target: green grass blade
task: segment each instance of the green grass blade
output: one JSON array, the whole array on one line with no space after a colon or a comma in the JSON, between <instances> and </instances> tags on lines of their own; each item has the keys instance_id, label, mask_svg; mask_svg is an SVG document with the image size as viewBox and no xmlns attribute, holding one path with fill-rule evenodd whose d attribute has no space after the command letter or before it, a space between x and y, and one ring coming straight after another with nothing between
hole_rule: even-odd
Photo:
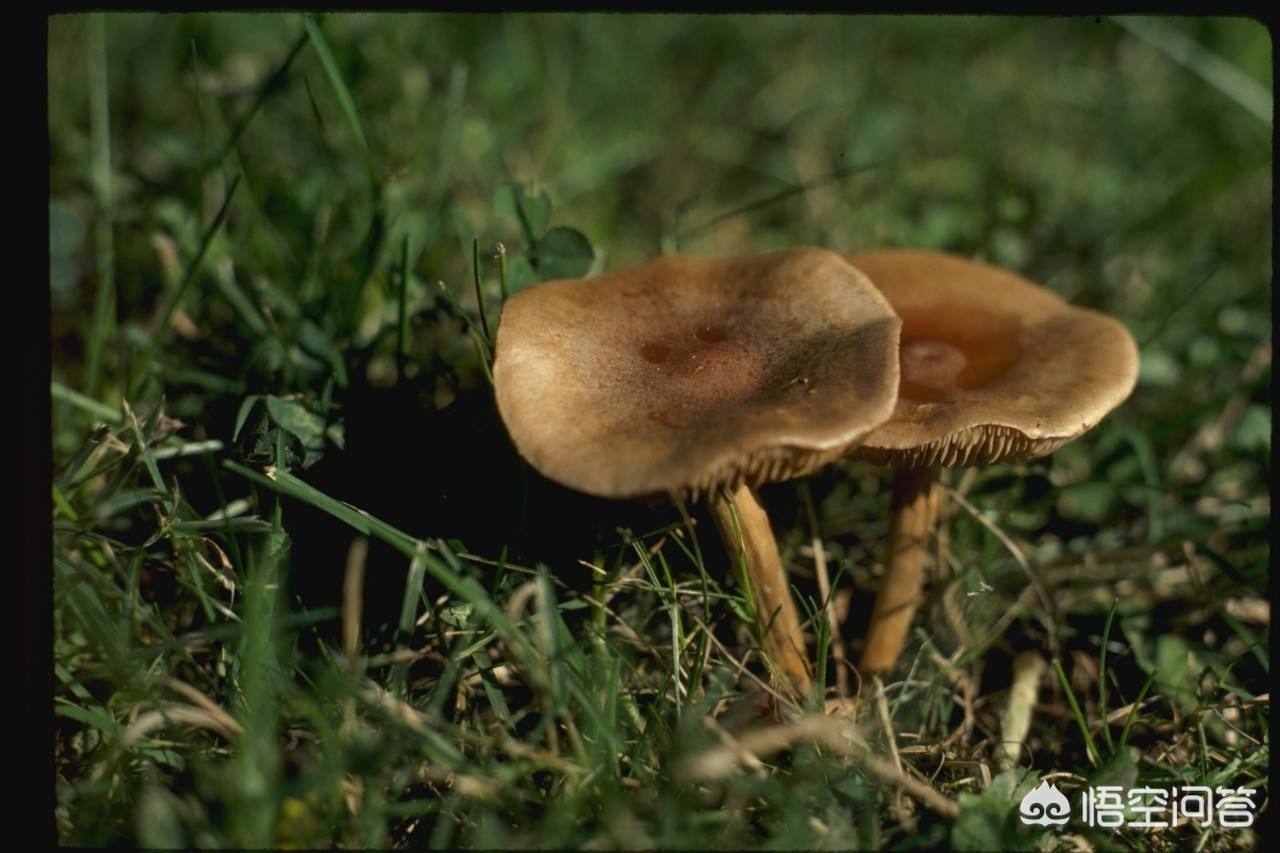
<instances>
[{"instance_id":1,"label":"green grass blade","mask_svg":"<svg viewBox=\"0 0 1280 853\"><path fill-rule=\"evenodd\" d=\"M473 281L480 322L480 326L487 344L491 347L493 338L491 334L486 315L481 280L481 264L479 242L478 237L473 237L472 258Z\"/></svg>"},{"instance_id":2,"label":"green grass blade","mask_svg":"<svg viewBox=\"0 0 1280 853\"><path fill-rule=\"evenodd\" d=\"M156 461L204 454L219 453L224 447L223 442L215 438L203 441L172 444L157 448L152 451L152 456Z\"/></svg>"},{"instance_id":3,"label":"green grass blade","mask_svg":"<svg viewBox=\"0 0 1280 853\"><path fill-rule=\"evenodd\" d=\"M70 503L55 484L51 488L53 503L58 512L65 516L73 522L77 522L80 518Z\"/></svg>"},{"instance_id":4,"label":"green grass blade","mask_svg":"<svg viewBox=\"0 0 1280 853\"><path fill-rule=\"evenodd\" d=\"M236 147L240 138L266 101L282 88L290 67L309 39L309 34L304 32L295 40L285 58L272 74L260 85L249 108L235 124L227 141L219 152L215 160L204 163L203 171L207 171L224 160Z\"/></svg>"},{"instance_id":5,"label":"green grass blade","mask_svg":"<svg viewBox=\"0 0 1280 853\"><path fill-rule=\"evenodd\" d=\"M504 303L511 296L510 287L508 283L508 274L507 251L505 245L499 243L497 249L499 264L499 271L500 289Z\"/></svg>"},{"instance_id":6,"label":"green grass blade","mask_svg":"<svg viewBox=\"0 0 1280 853\"><path fill-rule=\"evenodd\" d=\"M232 803L236 843L246 847L262 848L275 846L281 768L276 745L281 685L285 676L277 656L282 573L286 542L277 512L276 532L258 537L251 550L244 583L244 612L240 651L243 740L237 764L237 791Z\"/></svg>"},{"instance_id":7,"label":"green grass blade","mask_svg":"<svg viewBox=\"0 0 1280 853\"><path fill-rule=\"evenodd\" d=\"M1107 679L1108 645L1114 618L1119 603L1118 598L1113 600L1112 605L1108 612L1101 640L1101 646L1099 656L1099 712L1103 722L1102 731L1109 750L1114 750L1114 744L1107 721L1108 717Z\"/></svg>"},{"instance_id":8,"label":"green grass blade","mask_svg":"<svg viewBox=\"0 0 1280 853\"><path fill-rule=\"evenodd\" d=\"M397 646L409 645L414 632L417 616L417 606L422 595L425 578L425 566L420 554L416 551L409 564L398 624ZM393 667L391 675L393 693L401 698L405 695L409 666L406 662Z\"/></svg>"},{"instance_id":9,"label":"green grass blade","mask_svg":"<svg viewBox=\"0 0 1280 853\"><path fill-rule=\"evenodd\" d=\"M1126 718L1125 724L1115 748L1117 750L1123 750L1127 743L1133 725L1137 719L1139 710L1148 691L1156 679L1156 673L1152 672L1147 678L1133 701L1130 712Z\"/></svg>"},{"instance_id":10,"label":"green grass blade","mask_svg":"<svg viewBox=\"0 0 1280 853\"><path fill-rule=\"evenodd\" d=\"M162 409L158 406L148 419L148 425L145 436L143 429L133 412L126 407L126 412L128 419L128 428L134 439L134 449L142 461L143 465L149 476L154 487L159 494L172 498L170 491L161 476L155 460L149 447L147 435L152 431Z\"/></svg>"},{"instance_id":11,"label":"green grass blade","mask_svg":"<svg viewBox=\"0 0 1280 853\"><path fill-rule=\"evenodd\" d=\"M715 228L737 217L763 209L777 203L813 190L877 168L880 163L869 163L864 165L845 167L810 181L790 187L716 215L697 225L682 230L675 235L675 242L677 246L685 241Z\"/></svg>"},{"instance_id":12,"label":"green grass blade","mask_svg":"<svg viewBox=\"0 0 1280 853\"><path fill-rule=\"evenodd\" d=\"M233 275L223 275L219 274L214 276L215 284L219 291L237 313L249 327L252 334L258 338L265 337L272 332L256 306L236 281Z\"/></svg>"},{"instance_id":13,"label":"green grass blade","mask_svg":"<svg viewBox=\"0 0 1280 853\"><path fill-rule=\"evenodd\" d=\"M106 27L103 14L97 13L89 17L89 78L92 162L92 184L97 212L95 219L95 237L97 265L97 279L92 320L85 354L86 392L91 397L98 395L102 381L104 352L114 332L116 305L114 281L114 249L112 203L111 156L108 73L106 53Z\"/></svg>"},{"instance_id":14,"label":"green grass blade","mask_svg":"<svg viewBox=\"0 0 1280 853\"><path fill-rule=\"evenodd\" d=\"M345 82L332 51L315 18L307 16L304 22L307 34L338 100L342 112L347 123L359 146L372 185L377 186L377 177L373 162L372 155L355 103Z\"/></svg>"},{"instance_id":15,"label":"green grass blade","mask_svg":"<svg viewBox=\"0 0 1280 853\"><path fill-rule=\"evenodd\" d=\"M1159 468L1152 442L1146 434L1127 425L1120 425L1115 429L1132 447L1145 483L1146 489L1148 523L1147 536L1148 542L1156 543L1162 540L1164 535L1163 500L1163 492Z\"/></svg>"},{"instance_id":16,"label":"green grass blade","mask_svg":"<svg viewBox=\"0 0 1280 853\"><path fill-rule=\"evenodd\" d=\"M110 427L104 424L94 429L88 438L80 447L55 480L54 487L64 492L69 491L75 478L93 454L102 444L111 433Z\"/></svg>"},{"instance_id":17,"label":"green grass blade","mask_svg":"<svg viewBox=\"0 0 1280 853\"><path fill-rule=\"evenodd\" d=\"M1259 639L1256 634L1238 619L1226 612L1222 612L1221 615L1223 619L1240 638L1245 641L1248 650L1259 663L1265 672L1269 673L1269 653L1267 643Z\"/></svg>"},{"instance_id":18,"label":"green grass blade","mask_svg":"<svg viewBox=\"0 0 1280 853\"><path fill-rule=\"evenodd\" d=\"M1186 68L1269 127L1273 127L1273 97L1266 87L1217 54L1156 19L1143 16L1117 16L1112 19L1128 32L1155 49L1172 61Z\"/></svg>"},{"instance_id":19,"label":"green grass blade","mask_svg":"<svg viewBox=\"0 0 1280 853\"><path fill-rule=\"evenodd\" d=\"M537 658L528 640L502 612L475 579L460 575L428 551L432 548L439 552L453 553L443 541L428 543L413 537L355 507L328 496L285 471L276 469L265 475L227 459L224 466L254 482L309 504L330 514L361 532L384 541L408 557L421 559L426 570L451 593L474 606L477 613L505 638L523 651L526 665Z\"/></svg>"},{"instance_id":20,"label":"green grass blade","mask_svg":"<svg viewBox=\"0 0 1280 853\"><path fill-rule=\"evenodd\" d=\"M109 406L53 380L51 384L51 396L56 401L66 403L112 425L118 425L124 422L124 415L120 409Z\"/></svg>"},{"instance_id":21,"label":"green grass blade","mask_svg":"<svg viewBox=\"0 0 1280 853\"><path fill-rule=\"evenodd\" d=\"M1096 768L1100 763L1100 754L1090 732L1087 720L1071 688L1066 675L1059 660L1053 659L1053 666L1058 676L1074 717L1083 737L1086 747L1087 755L1092 766Z\"/></svg>"},{"instance_id":22,"label":"green grass blade","mask_svg":"<svg viewBox=\"0 0 1280 853\"><path fill-rule=\"evenodd\" d=\"M222 204L213 221L204 233L196 255L189 264L184 278L162 310L147 347L135 363L133 371L133 378L130 384L129 398L135 397L140 390L159 343L163 340L172 318L186 291L202 267L202 263L209 247L227 215L231 202L242 177L238 174L233 180L226 193Z\"/></svg>"}]
</instances>

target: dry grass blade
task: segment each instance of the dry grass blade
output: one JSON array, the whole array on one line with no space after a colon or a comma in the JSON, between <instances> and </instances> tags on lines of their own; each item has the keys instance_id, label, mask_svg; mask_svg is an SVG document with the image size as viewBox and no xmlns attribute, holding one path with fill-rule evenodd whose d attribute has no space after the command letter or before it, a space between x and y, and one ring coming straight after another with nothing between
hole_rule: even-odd
<instances>
[{"instance_id":1,"label":"dry grass blade","mask_svg":"<svg viewBox=\"0 0 1280 853\"><path fill-rule=\"evenodd\" d=\"M905 777L902 764L883 681L880 676L873 676L874 700L877 716L887 744L892 767L896 773ZM893 800L892 809L899 821L905 824L911 824L911 819L902 799L902 793L899 789Z\"/></svg>"},{"instance_id":2,"label":"dry grass blade","mask_svg":"<svg viewBox=\"0 0 1280 853\"><path fill-rule=\"evenodd\" d=\"M520 791L511 789L501 781L457 772L433 764L424 764L419 769L419 780L443 787L447 787L461 796L496 803L501 801L503 797L514 795L521 800L528 800L527 795Z\"/></svg>"},{"instance_id":3,"label":"dry grass blade","mask_svg":"<svg viewBox=\"0 0 1280 853\"><path fill-rule=\"evenodd\" d=\"M343 588L342 642L344 656L348 662L354 662L359 656L365 567L368 550L368 540L363 537L353 539L348 550L344 573Z\"/></svg>"},{"instance_id":4,"label":"dry grass blade","mask_svg":"<svg viewBox=\"0 0 1280 853\"><path fill-rule=\"evenodd\" d=\"M675 775L690 781L712 781L730 776L745 764L754 769L760 761L802 742L813 742L821 737L830 718L823 716L811 716L789 723L753 729L735 736L721 730L722 745L702 752L680 763L675 770Z\"/></svg>"},{"instance_id":5,"label":"dry grass blade","mask_svg":"<svg viewBox=\"0 0 1280 853\"><path fill-rule=\"evenodd\" d=\"M1013 678L1005 711L1001 718L1001 754L998 761L1002 770L1009 769L1018 763L1030 727L1031 719L1041 676L1047 667L1043 658L1036 650L1027 650L1015 657L1013 664Z\"/></svg>"},{"instance_id":6,"label":"dry grass blade","mask_svg":"<svg viewBox=\"0 0 1280 853\"><path fill-rule=\"evenodd\" d=\"M959 817L960 806L924 783L908 776L898 768L869 752L855 727L847 721L823 715L811 715L789 723L755 729L736 736L724 734L728 742L695 755L676 766L675 775L688 781L709 782L722 779L738 771L744 764L743 755L749 755L753 761L760 761L803 742L818 742L847 758L852 759L881 781L895 786L938 814L952 818Z\"/></svg>"},{"instance_id":7,"label":"dry grass blade","mask_svg":"<svg viewBox=\"0 0 1280 853\"><path fill-rule=\"evenodd\" d=\"M812 533L811 544L815 572L821 598L825 605L830 641L830 651L836 675L838 697L846 700L850 695L849 675L846 663L847 658L841 622L831 587L825 550L818 528L817 518L807 483L802 489L810 529Z\"/></svg>"},{"instance_id":8,"label":"dry grass blade","mask_svg":"<svg viewBox=\"0 0 1280 853\"><path fill-rule=\"evenodd\" d=\"M241 725L220 709L212 710L208 708L174 703L141 714L122 732L119 745L124 749L128 749L153 732L172 724L182 724L212 731L229 741L235 741L243 731Z\"/></svg>"},{"instance_id":9,"label":"dry grass blade","mask_svg":"<svg viewBox=\"0 0 1280 853\"><path fill-rule=\"evenodd\" d=\"M239 723L233 718L220 706L193 686L176 678L168 676L163 676L157 679L157 683L170 689L182 695L195 705L220 718L227 727L234 731L238 731Z\"/></svg>"},{"instance_id":10,"label":"dry grass blade","mask_svg":"<svg viewBox=\"0 0 1280 853\"><path fill-rule=\"evenodd\" d=\"M892 720L883 682L879 675L873 678L875 706L880 725L884 733L893 765L900 773L902 769L901 759L898 750Z\"/></svg>"}]
</instances>

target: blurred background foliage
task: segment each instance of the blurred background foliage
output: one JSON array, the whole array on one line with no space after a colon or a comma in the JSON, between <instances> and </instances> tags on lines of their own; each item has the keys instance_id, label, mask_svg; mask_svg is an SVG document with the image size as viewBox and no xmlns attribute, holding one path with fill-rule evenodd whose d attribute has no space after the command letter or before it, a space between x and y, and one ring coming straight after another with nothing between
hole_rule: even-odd
<instances>
[{"instance_id":1,"label":"blurred background foliage","mask_svg":"<svg viewBox=\"0 0 1280 853\"><path fill-rule=\"evenodd\" d=\"M1116 315L1138 338L1143 362L1136 394L1092 433L1046 460L955 475L951 483L1023 545L1054 591L1067 672L1094 693L1103 622L1114 602L1127 702L1145 677L1191 710L1224 683L1249 702L1265 690L1267 620L1233 602L1266 599L1271 448L1272 48L1268 30L1250 19L622 15L134 14L49 19L50 269L53 344L59 832L64 843L321 843L620 844L843 846L995 839L972 828L849 815L886 798L858 776L832 786L829 765L798 751L786 775L729 779L718 795L731 817L708 819L706 796L631 800L630 779L666 780L662 762L686 749L678 703L653 698L652 769L636 776L613 768L560 803L557 764L530 767L470 742L461 710L451 766L494 775L505 787L497 800L407 782L394 754L420 748L399 729L343 741L350 673L329 660L351 528L325 513L325 495L456 551L551 570L568 605L594 581L580 563L635 557L630 538L680 521L671 508L621 506L568 493L520 467L491 406L485 347L505 289L632 264L659 253L733 254L809 243L843 252L889 246L943 249L1010 267L1076 303ZM845 462L809 481L764 490L800 592L816 598L805 499L853 597L847 625L854 644L876 583L887 499L883 472ZM312 751L306 783L265 758L267 818L237 800L222 768L240 752L219 741L120 740L169 676L196 682L273 750ZM965 593L962 623L987 626L1019 599L1026 575L987 526L958 510L950 518L951 587ZM406 558L382 537L368 554L365 641L400 618ZM236 639L254 623L237 583L280 554L288 541L288 583L261 647ZM946 680L918 661L921 690L899 692L894 717L924 743L953 729L955 709L929 692ZM1053 647L1031 607L994 643L995 677L970 672L983 694L1007 687L1008 661L1020 647ZM292 674L256 724L237 674L269 645ZM1050 715L1036 734L1038 771L1080 768L1085 749L1071 723ZM664 599L659 583L622 595L618 608L654 645L672 642L651 616ZM457 673L426 661L405 701L438 715ZM947 651L965 643L940 584L922 629ZM470 563L451 567L504 603L527 576ZM284 502L222 462L253 472L271 463L307 481ZM702 611L731 648L745 641L721 601ZM1109 587L1073 554L1125 554ZM616 663L631 654L590 644L570 611L567 638ZM724 666L708 669L707 708L734 683ZM432 574L419 601L427 611L453 593ZM645 668L632 661L614 686L637 691ZM1169 587L1164 572L1188 564L1197 580ZM677 575L695 570L668 544ZM225 558L223 579L199 566ZM177 640L203 631L197 652Z\"/></svg>"}]
</instances>

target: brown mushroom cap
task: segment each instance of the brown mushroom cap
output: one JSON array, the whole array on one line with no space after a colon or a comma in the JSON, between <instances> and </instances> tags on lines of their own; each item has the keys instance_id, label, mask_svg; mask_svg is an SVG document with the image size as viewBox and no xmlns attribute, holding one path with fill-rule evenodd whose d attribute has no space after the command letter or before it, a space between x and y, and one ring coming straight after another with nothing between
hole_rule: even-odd
<instances>
[{"instance_id":1,"label":"brown mushroom cap","mask_svg":"<svg viewBox=\"0 0 1280 853\"><path fill-rule=\"evenodd\" d=\"M497 335L493 376L498 409L520 453L545 476L581 491L614 499L664 493L697 495L721 485L755 484L803 475L839 457L892 413L898 387L898 318L866 277L834 252L806 248L726 259L667 256L596 278L547 282L519 293L505 303Z\"/></svg>"},{"instance_id":2,"label":"brown mushroom cap","mask_svg":"<svg viewBox=\"0 0 1280 853\"><path fill-rule=\"evenodd\" d=\"M981 465L1007 458L1044 456L1088 430L1130 394L1136 381L1139 356L1132 336L1119 321L1094 311L1072 307L1058 296L1010 272L939 252L887 250L852 254L848 260L868 275L901 317L901 385L894 417L869 435L855 455L869 461L903 467Z\"/></svg>"}]
</instances>

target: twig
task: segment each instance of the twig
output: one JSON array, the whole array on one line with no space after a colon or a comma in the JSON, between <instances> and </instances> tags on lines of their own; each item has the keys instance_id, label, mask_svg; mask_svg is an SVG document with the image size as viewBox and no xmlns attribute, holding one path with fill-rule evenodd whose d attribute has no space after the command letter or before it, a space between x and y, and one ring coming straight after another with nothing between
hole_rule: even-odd
<instances>
[{"instance_id":1,"label":"twig","mask_svg":"<svg viewBox=\"0 0 1280 853\"><path fill-rule=\"evenodd\" d=\"M874 700L877 714L888 748L891 759L891 765L895 772L906 779L896 741L896 735L893 726L883 681L879 675L874 675L872 683L875 691ZM899 789L892 804L892 809L896 814L899 823L914 823L902 800L902 791Z\"/></svg>"},{"instance_id":2,"label":"twig","mask_svg":"<svg viewBox=\"0 0 1280 853\"><path fill-rule=\"evenodd\" d=\"M363 537L356 537L351 543L348 550L343 581L343 601L342 634L343 652L348 664L353 663L359 654L363 598L364 574L369 541Z\"/></svg>"}]
</instances>

